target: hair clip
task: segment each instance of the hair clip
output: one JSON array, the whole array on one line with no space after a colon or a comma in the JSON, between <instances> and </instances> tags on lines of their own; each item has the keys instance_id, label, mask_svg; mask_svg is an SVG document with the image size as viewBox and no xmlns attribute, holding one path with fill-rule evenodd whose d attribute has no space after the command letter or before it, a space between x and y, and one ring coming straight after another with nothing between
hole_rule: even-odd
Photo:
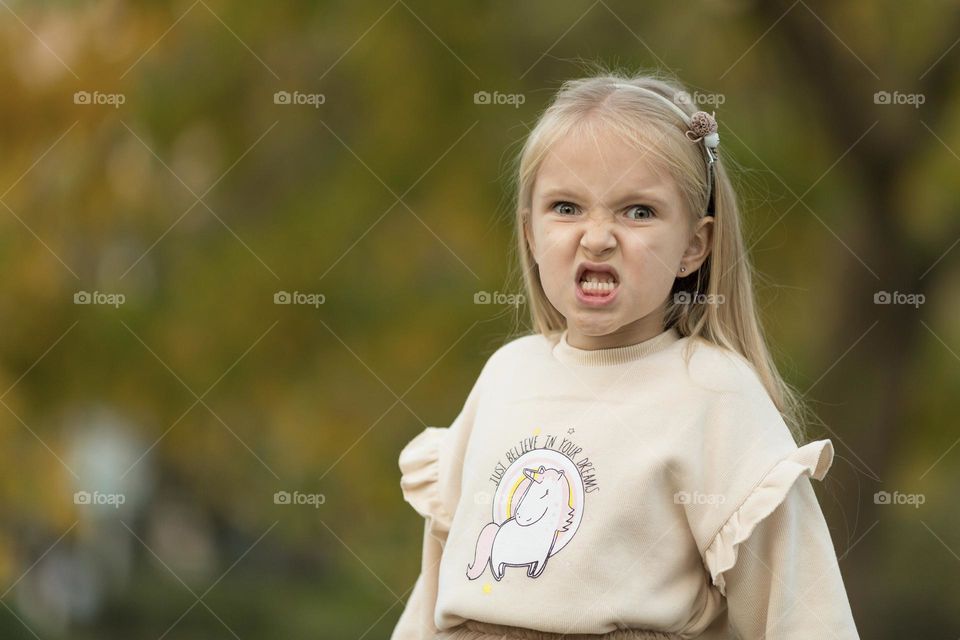
<instances>
[{"instance_id":1,"label":"hair clip","mask_svg":"<svg viewBox=\"0 0 960 640\"><path fill-rule=\"evenodd\" d=\"M689 124L690 128L686 133L687 138L695 142L702 140L710 161L712 165L716 160L715 150L719 144L718 126L714 114L701 111L696 111L689 119Z\"/></svg>"}]
</instances>

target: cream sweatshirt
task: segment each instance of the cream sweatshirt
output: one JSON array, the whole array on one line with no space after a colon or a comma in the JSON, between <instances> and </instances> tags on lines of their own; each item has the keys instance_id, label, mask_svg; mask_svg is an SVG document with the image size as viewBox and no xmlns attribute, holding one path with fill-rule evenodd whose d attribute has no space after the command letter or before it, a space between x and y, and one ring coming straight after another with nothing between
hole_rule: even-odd
<instances>
[{"instance_id":1,"label":"cream sweatshirt","mask_svg":"<svg viewBox=\"0 0 960 640\"><path fill-rule=\"evenodd\" d=\"M425 519L421 570L391 640L497 637L515 628L558 634L609 634L618 638L858 639L829 530L809 479L823 479L833 460L833 445L827 438L798 446L752 366L741 356L701 339L682 337L673 327L639 344L590 351L569 346L565 332L553 337L536 334L514 339L488 358L461 411L448 427L427 427L404 447L399 458L403 496Z\"/></svg>"}]
</instances>

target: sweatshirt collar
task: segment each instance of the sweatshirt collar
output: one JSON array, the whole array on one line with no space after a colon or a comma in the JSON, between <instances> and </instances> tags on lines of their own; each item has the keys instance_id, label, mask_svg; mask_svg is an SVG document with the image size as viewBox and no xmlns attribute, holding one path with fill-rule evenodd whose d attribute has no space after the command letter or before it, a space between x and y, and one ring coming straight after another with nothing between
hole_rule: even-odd
<instances>
[{"instance_id":1,"label":"sweatshirt collar","mask_svg":"<svg viewBox=\"0 0 960 640\"><path fill-rule=\"evenodd\" d=\"M613 365L631 363L653 353L663 350L681 339L679 331L674 327L670 327L661 333L639 343L619 347L591 350L574 347L567 342L567 330L563 331L553 350L553 354L556 359L565 364L586 366Z\"/></svg>"}]
</instances>

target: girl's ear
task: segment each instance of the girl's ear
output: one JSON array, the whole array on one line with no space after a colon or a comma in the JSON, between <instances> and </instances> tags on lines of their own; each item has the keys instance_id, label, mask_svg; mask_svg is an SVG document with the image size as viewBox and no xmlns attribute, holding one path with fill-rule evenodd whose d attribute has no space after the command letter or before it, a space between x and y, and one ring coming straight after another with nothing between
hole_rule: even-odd
<instances>
[{"instance_id":1,"label":"girl's ear","mask_svg":"<svg viewBox=\"0 0 960 640\"><path fill-rule=\"evenodd\" d=\"M681 266L685 267L685 271L677 274L678 278L691 275L699 268L709 255L713 245L714 216L703 216L698 222L692 233L688 246L682 258Z\"/></svg>"}]
</instances>

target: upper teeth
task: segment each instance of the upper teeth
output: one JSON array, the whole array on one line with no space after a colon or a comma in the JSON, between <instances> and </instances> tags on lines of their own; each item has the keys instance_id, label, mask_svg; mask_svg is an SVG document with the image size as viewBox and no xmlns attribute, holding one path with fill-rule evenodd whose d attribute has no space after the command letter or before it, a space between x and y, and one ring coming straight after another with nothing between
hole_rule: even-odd
<instances>
[{"instance_id":1,"label":"upper teeth","mask_svg":"<svg viewBox=\"0 0 960 640\"><path fill-rule=\"evenodd\" d=\"M586 272L582 275L580 283L583 290L588 291L612 291L617 285L615 280L611 274L607 272Z\"/></svg>"},{"instance_id":2,"label":"upper teeth","mask_svg":"<svg viewBox=\"0 0 960 640\"><path fill-rule=\"evenodd\" d=\"M611 273L605 272L585 272L581 277L581 282L608 283L614 283L615 281Z\"/></svg>"}]
</instances>

